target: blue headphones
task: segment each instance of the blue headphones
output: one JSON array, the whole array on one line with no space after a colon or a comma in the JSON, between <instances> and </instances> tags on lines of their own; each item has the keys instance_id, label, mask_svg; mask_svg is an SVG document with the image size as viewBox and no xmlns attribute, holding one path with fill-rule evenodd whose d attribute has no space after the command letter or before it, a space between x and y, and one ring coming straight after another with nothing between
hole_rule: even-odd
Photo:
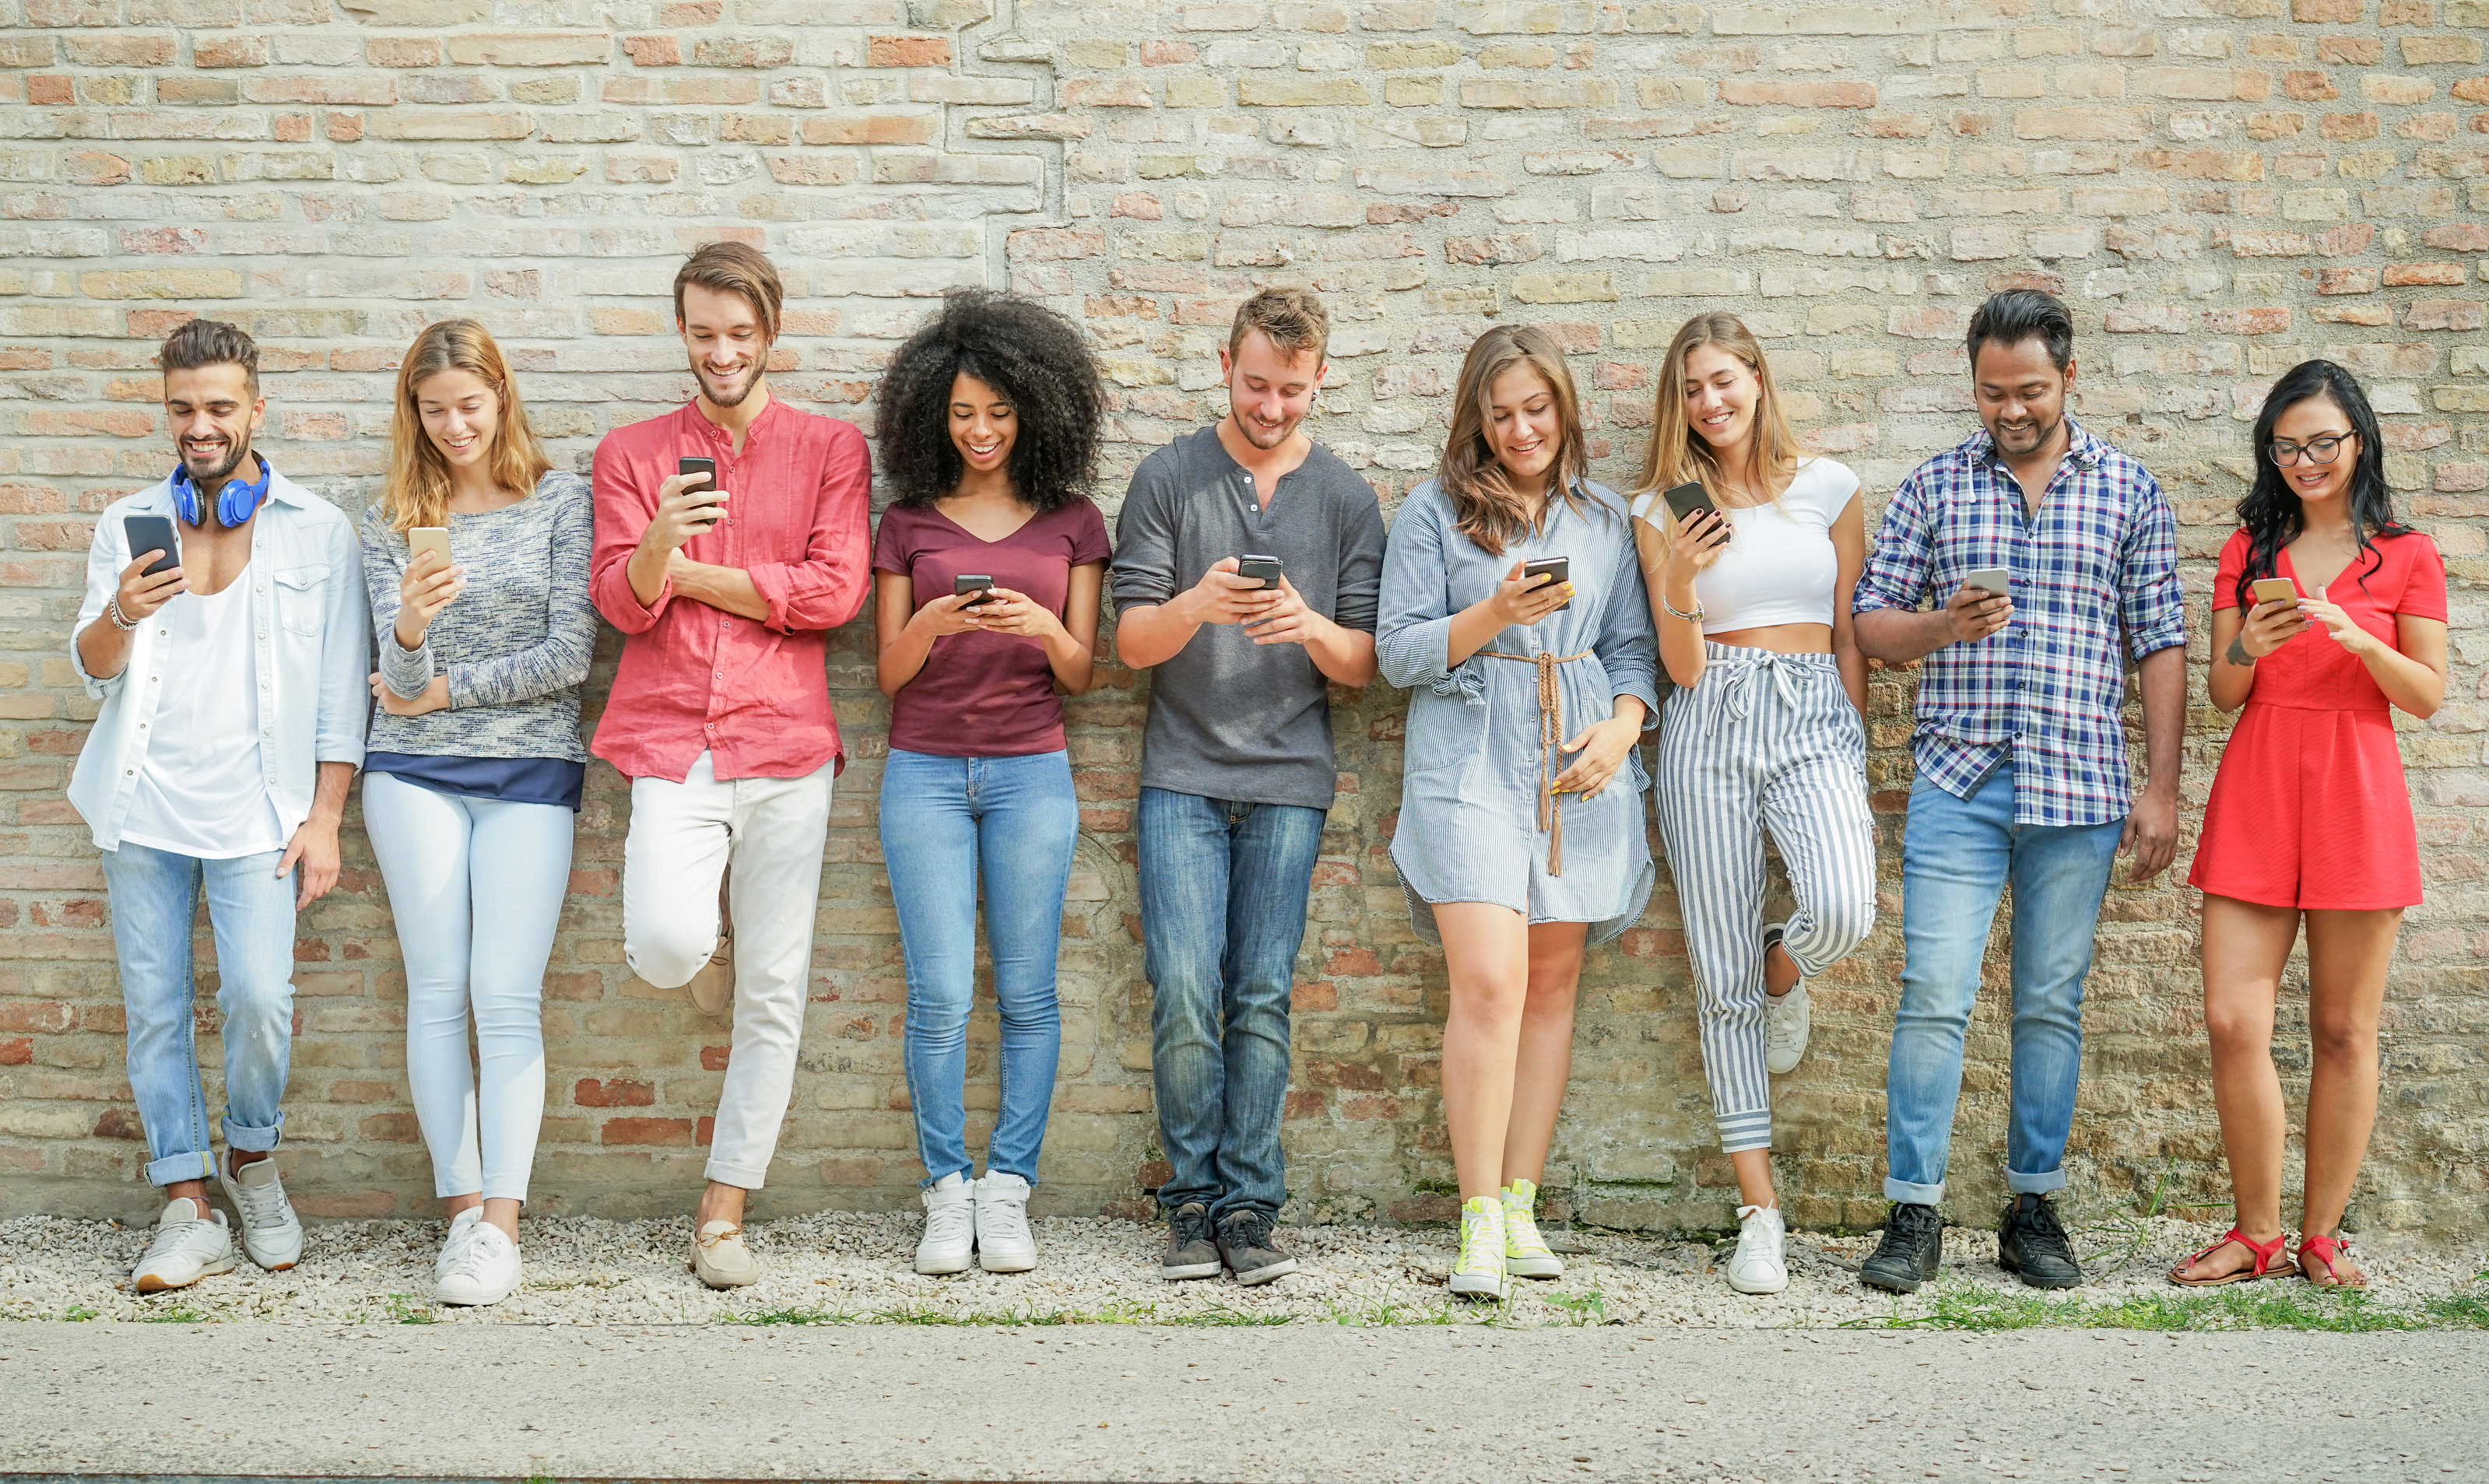
<instances>
[{"instance_id":1,"label":"blue headphones","mask_svg":"<svg viewBox=\"0 0 2489 1484\"><path fill-rule=\"evenodd\" d=\"M265 460L252 453L259 470L257 481L248 483L230 477L218 491L216 512L220 525L230 529L250 519L267 495L273 475ZM195 527L202 523L201 497L185 467L178 464L171 476L170 489L178 513L186 524Z\"/></svg>"}]
</instances>

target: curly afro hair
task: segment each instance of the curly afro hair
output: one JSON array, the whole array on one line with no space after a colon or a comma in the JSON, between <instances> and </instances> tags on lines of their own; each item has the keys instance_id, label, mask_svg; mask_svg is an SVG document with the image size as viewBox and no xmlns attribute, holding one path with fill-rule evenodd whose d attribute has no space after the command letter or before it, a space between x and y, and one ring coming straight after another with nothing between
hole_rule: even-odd
<instances>
[{"instance_id":1,"label":"curly afro hair","mask_svg":"<svg viewBox=\"0 0 2489 1484\"><path fill-rule=\"evenodd\" d=\"M878 441L897 506L926 507L954 493L964 468L949 433L950 405L955 376L965 373L995 388L1016 410L1018 421L1008 469L1018 497L1042 512L1059 508L1087 494L1095 475L1106 404L1098 367L1078 328L1038 303L994 291L973 290L948 295L938 311L901 346L878 386Z\"/></svg>"}]
</instances>

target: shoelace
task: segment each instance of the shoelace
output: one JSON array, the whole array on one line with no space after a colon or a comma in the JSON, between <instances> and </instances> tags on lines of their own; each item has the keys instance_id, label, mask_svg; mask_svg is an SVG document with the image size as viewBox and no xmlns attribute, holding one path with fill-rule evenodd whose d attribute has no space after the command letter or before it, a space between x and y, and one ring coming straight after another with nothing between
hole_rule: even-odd
<instances>
[{"instance_id":1,"label":"shoelace","mask_svg":"<svg viewBox=\"0 0 2489 1484\"><path fill-rule=\"evenodd\" d=\"M1171 1216L1172 1233L1179 1246L1214 1239L1213 1227L1206 1211L1191 1211L1180 1210Z\"/></svg>"},{"instance_id":2,"label":"shoelace","mask_svg":"<svg viewBox=\"0 0 2489 1484\"><path fill-rule=\"evenodd\" d=\"M1533 1213L1528 1208L1506 1204L1503 1218L1507 1250L1517 1249L1526 1255L1534 1256L1548 1253L1549 1249L1535 1225Z\"/></svg>"},{"instance_id":3,"label":"shoelace","mask_svg":"<svg viewBox=\"0 0 2489 1484\"><path fill-rule=\"evenodd\" d=\"M215 1227L213 1216L176 1223L159 1223L141 1261L141 1268L168 1253L178 1244L197 1233L200 1228Z\"/></svg>"},{"instance_id":4,"label":"shoelace","mask_svg":"<svg viewBox=\"0 0 2489 1484\"><path fill-rule=\"evenodd\" d=\"M2062 1257L2070 1263L2074 1261L2068 1239L2051 1204L2046 1201L2037 1201L2029 1211L2019 1210L2017 1201L2017 1222L2024 1234L2024 1244Z\"/></svg>"},{"instance_id":5,"label":"shoelace","mask_svg":"<svg viewBox=\"0 0 2489 1484\"><path fill-rule=\"evenodd\" d=\"M477 1278L498 1245L487 1233L500 1237L499 1230L479 1221L470 1228L443 1273L443 1277L459 1276Z\"/></svg>"},{"instance_id":6,"label":"shoelace","mask_svg":"<svg viewBox=\"0 0 2489 1484\"><path fill-rule=\"evenodd\" d=\"M991 1228L997 1236L1013 1239L1023 1239L1029 1235L1024 1202L999 1197L979 1202L977 1218L979 1226Z\"/></svg>"},{"instance_id":7,"label":"shoelace","mask_svg":"<svg viewBox=\"0 0 2489 1484\"><path fill-rule=\"evenodd\" d=\"M1763 1222L1750 1220L1741 1230L1735 1256L1741 1259L1752 1256L1768 1255L1772 1245L1766 1234L1768 1229Z\"/></svg>"},{"instance_id":8,"label":"shoelace","mask_svg":"<svg viewBox=\"0 0 2489 1484\"><path fill-rule=\"evenodd\" d=\"M927 1240L934 1241L954 1241L970 1238L974 1225L973 1208L970 1202L961 1201L945 1205L936 1205L929 1208L927 1219Z\"/></svg>"},{"instance_id":9,"label":"shoelace","mask_svg":"<svg viewBox=\"0 0 2489 1484\"><path fill-rule=\"evenodd\" d=\"M713 1234L701 1234L696 1236L696 1241L702 1248L715 1248L730 1241L739 1240L741 1236L741 1229L738 1224Z\"/></svg>"},{"instance_id":10,"label":"shoelace","mask_svg":"<svg viewBox=\"0 0 2489 1484\"><path fill-rule=\"evenodd\" d=\"M1465 1213L1462 1227L1460 1247L1456 1266L1462 1269L1480 1269L1494 1266L1487 1259L1502 1257L1502 1247L1501 1223L1492 1223L1483 1216ZM1500 1228L1491 1239L1489 1231L1491 1225Z\"/></svg>"},{"instance_id":11,"label":"shoelace","mask_svg":"<svg viewBox=\"0 0 2489 1484\"><path fill-rule=\"evenodd\" d=\"M1886 1241L1904 1242L1914 1245L1931 1233L1941 1240L1942 1223L1932 1208L1904 1203L1895 1206L1888 1219Z\"/></svg>"},{"instance_id":12,"label":"shoelace","mask_svg":"<svg viewBox=\"0 0 2489 1484\"><path fill-rule=\"evenodd\" d=\"M1253 1249L1268 1249L1269 1236L1273 1227L1272 1220L1258 1212L1247 1212L1229 1221L1225 1228L1230 1247Z\"/></svg>"},{"instance_id":13,"label":"shoelace","mask_svg":"<svg viewBox=\"0 0 2489 1484\"><path fill-rule=\"evenodd\" d=\"M238 1178L232 1182L232 1188L247 1227L282 1225L287 1215L288 1203L280 1182L272 1180L264 1185L245 1184Z\"/></svg>"}]
</instances>

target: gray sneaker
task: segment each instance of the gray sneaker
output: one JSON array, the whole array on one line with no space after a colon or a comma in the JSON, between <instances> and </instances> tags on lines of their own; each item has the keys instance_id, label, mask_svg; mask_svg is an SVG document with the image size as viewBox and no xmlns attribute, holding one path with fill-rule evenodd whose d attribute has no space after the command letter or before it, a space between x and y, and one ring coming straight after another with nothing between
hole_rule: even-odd
<instances>
[{"instance_id":1,"label":"gray sneaker","mask_svg":"<svg viewBox=\"0 0 2489 1484\"><path fill-rule=\"evenodd\" d=\"M1241 1285L1251 1286L1269 1282L1297 1270L1298 1259L1273 1246L1271 1235L1274 1222L1270 1214L1249 1209L1232 1213L1220 1221L1216 1251Z\"/></svg>"},{"instance_id":2,"label":"gray sneaker","mask_svg":"<svg viewBox=\"0 0 2489 1484\"><path fill-rule=\"evenodd\" d=\"M1211 1221L1206 1207L1197 1201L1184 1204L1168 1214L1169 1238L1159 1272L1160 1277L1169 1281L1216 1277L1222 1268L1218 1246L1213 1241Z\"/></svg>"}]
</instances>

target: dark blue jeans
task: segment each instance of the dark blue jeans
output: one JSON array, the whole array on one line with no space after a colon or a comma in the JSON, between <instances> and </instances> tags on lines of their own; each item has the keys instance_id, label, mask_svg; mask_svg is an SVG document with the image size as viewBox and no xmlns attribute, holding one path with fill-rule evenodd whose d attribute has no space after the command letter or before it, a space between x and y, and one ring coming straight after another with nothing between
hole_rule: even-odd
<instances>
[{"instance_id":1,"label":"dark blue jeans","mask_svg":"<svg viewBox=\"0 0 2489 1484\"><path fill-rule=\"evenodd\" d=\"M1200 1201L1216 1218L1242 1209L1274 1215L1286 1197L1280 1132L1290 1070L1289 1014L1294 960L1305 931L1308 895L1327 812L1303 807L1229 801L1143 787L1138 813L1138 861L1147 976L1153 986L1153 1068L1162 1151L1174 1173L1158 1194L1163 1210Z\"/></svg>"}]
</instances>

